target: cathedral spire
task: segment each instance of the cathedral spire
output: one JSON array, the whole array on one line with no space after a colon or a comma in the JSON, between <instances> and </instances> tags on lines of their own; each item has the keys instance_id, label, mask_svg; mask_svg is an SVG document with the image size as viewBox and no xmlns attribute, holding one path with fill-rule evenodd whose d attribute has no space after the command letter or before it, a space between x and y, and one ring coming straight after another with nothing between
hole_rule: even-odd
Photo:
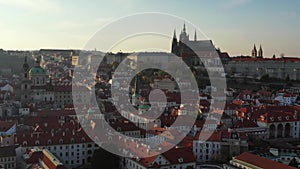
<instances>
[{"instance_id":1,"label":"cathedral spire","mask_svg":"<svg viewBox=\"0 0 300 169\"><path fill-rule=\"evenodd\" d=\"M187 32L186 31L185 21L183 27L183 32Z\"/></svg>"},{"instance_id":2,"label":"cathedral spire","mask_svg":"<svg viewBox=\"0 0 300 169\"><path fill-rule=\"evenodd\" d=\"M260 57L263 57L263 52L261 44L258 52L258 56Z\"/></svg>"},{"instance_id":3,"label":"cathedral spire","mask_svg":"<svg viewBox=\"0 0 300 169\"><path fill-rule=\"evenodd\" d=\"M197 37L196 30L195 28L194 40L195 41L197 41Z\"/></svg>"},{"instance_id":4,"label":"cathedral spire","mask_svg":"<svg viewBox=\"0 0 300 169\"><path fill-rule=\"evenodd\" d=\"M177 39L176 36L176 29L174 29L173 39Z\"/></svg>"},{"instance_id":5,"label":"cathedral spire","mask_svg":"<svg viewBox=\"0 0 300 169\"><path fill-rule=\"evenodd\" d=\"M257 57L257 51L255 43L252 51L252 57Z\"/></svg>"},{"instance_id":6,"label":"cathedral spire","mask_svg":"<svg viewBox=\"0 0 300 169\"><path fill-rule=\"evenodd\" d=\"M176 29L174 29L174 33L172 43L171 49L171 53L176 54L174 55L178 55L178 44L176 36Z\"/></svg>"}]
</instances>

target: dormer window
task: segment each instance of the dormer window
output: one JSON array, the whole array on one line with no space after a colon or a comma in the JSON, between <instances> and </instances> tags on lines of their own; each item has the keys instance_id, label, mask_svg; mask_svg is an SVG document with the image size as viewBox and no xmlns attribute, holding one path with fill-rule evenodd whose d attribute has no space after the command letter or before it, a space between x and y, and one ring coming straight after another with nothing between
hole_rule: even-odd
<instances>
[{"instance_id":1,"label":"dormer window","mask_svg":"<svg viewBox=\"0 0 300 169\"><path fill-rule=\"evenodd\" d=\"M270 120L273 121L274 121L274 117L270 117Z\"/></svg>"},{"instance_id":2,"label":"dormer window","mask_svg":"<svg viewBox=\"0 0 300 169\"><path fill-rule=\"evenodd\" d=\"M179 163L183 163L183 158L179 158L178 161Z\"/></svg>"},{"instance_id":3,"label":"dormer window","mask_svg":"<svg viewBox=\"0 0 300 169\"><path fill-rule=\"evenodd\" d=\"M85 142L86 141L84 137L82 137L81 140L83 142Z\"/></svg>"},{"instance_id":4,"label":"dormer window","mask_svg":"<svg viewBox=\"0 0 300 169\"><path fill-rule=\"evenodd\" d=\"M39 140L36 140L35 143L36 146L40 145L39 144Z\"/></svg>"},{"instance_id":5,"label":"dormer window","mask_svg":"<svg viewBox=\"0 0 300 169\"><path fill-rule=\"evenodd\" d=\"M63 139L60 139L59 142L61 144L63 144Z\"/></svg>"},{"instance_id":6,"label":"dormer window","mask_svg":"<svg viewBox=\"0 0 300 169\"><path fill-rule=\"evenodd\" d=\"M282 119L281 115L280 117L279 115L278 120L281 121Z\"/></svg>"},{"instance_id":7,"label":"dormer window","mask_svg":"<svg viewBox=\"0 0 300 169\"><path fill-rule=\"evenodd\" d=\"M48 145L52 144L52 141L49 139L47 142Z\"/></svg>"}]
</instances>

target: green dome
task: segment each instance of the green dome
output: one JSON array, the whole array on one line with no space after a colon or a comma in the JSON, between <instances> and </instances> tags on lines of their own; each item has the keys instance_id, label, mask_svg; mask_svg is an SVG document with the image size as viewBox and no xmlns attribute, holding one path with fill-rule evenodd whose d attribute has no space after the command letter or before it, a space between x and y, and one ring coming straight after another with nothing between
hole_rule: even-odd
<instances>
[{"instance_id":1,"label":"green dome","mask_svg":"<svg viewBox=\"0 0 300 169\"><path fill-rule=\"evenodd\" d=\"M150 108L150 106L145 104L141 104L139 107L139 109L146 109L146 110Z\"/></svg>"},{"instance_id":2,"label":"green dome","mask_svg":"<svg viewBox=\"0 0 300 169\"><path fill-rule=\"evenodd\" d=\"M34 66L36 67L32 67L29 72L29 74L34 75L46 75L46 70L39 66Z\"/></svg>"}]
</instances>

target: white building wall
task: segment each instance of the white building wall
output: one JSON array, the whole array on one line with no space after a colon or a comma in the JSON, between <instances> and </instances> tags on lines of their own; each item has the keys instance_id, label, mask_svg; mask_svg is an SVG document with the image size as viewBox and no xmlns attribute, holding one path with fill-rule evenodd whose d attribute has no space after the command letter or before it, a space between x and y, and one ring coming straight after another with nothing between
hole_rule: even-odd
<instances>
[{"instance_id":1,"label":"white building wall","mask_svg":"<svg viewBox=\"0 0 300 169\"><path fill-rule=\"evenodd\" d=\"M212 157L219 154L221 149L221 147L220 142L205 142L197 140L194 140L193 143L193 152L197 162L203 163L201 162L206 162L210 161Z\"/></svg>"}]
</instances>

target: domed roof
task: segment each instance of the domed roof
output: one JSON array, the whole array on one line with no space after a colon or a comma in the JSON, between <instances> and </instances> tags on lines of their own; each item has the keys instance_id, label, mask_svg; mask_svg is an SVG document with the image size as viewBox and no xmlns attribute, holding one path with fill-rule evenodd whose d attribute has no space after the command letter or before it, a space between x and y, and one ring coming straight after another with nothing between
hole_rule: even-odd
<instances>
[{"instance_id":1,"label":"domed roof","mask_svg":"<svg viewBox=\"0 0 300 169\"><path fill-rule=\"evenodd\" d=\"M32 67L29 71L29 74L34 75L46 75L46 70L44 69L40 66L34 66L36 67Z\"/></svg>"},{"instance_id":2,"label":"domed roof","mask_svg":"<svg viewBox=\"0 0 300 169\"><path fill-rule=\"evenodd\" d=\"M139 109L143 109L146 110L150 108L150 106L145 104L141 104L139 107Z\"/></svg>"}]
</instances>

